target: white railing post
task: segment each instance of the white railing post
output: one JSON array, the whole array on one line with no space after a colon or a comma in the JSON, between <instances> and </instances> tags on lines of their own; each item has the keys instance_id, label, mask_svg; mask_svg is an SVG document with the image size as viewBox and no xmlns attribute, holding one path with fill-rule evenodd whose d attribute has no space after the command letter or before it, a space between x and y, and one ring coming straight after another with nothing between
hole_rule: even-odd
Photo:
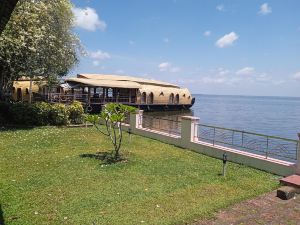
<instances>
[{"instance_id":1,"label":"white railing post","mask_svg":"<svg viewBox=\"0 0 300 225\"><path fill-rule=\"evenodd\" d=\"M296 174L300 175L300 133L298 133L298 139L299 139L297 151L297 163L296 170Z\"/></svg>"},{"instance_id":2,"label":"white railing post","mask_svg":"<svg viewBox=\"0 0 300 225\"><path fill-rule=\"evenodd\" d=\"M183 147L187 147L188 149L189 144L197 138L198 134L197 135L198 129L197 124L199 124L199 122L200 118L196 117L188 116L184 116L180 118L182 118L181 125L181 140Z\"/></svg>"},{"instance_id":3,"label":"white railing post","mask_svg":"<svg viewBox=\"0 0 300 225\"><path fill-rule=\"evenodd\" d=\"M130 125L131 131L135 131L134 130L142 127L142 122L143 110L136 110L136 112L132 113L130 113Z\"/></svg>"}]
</instances>

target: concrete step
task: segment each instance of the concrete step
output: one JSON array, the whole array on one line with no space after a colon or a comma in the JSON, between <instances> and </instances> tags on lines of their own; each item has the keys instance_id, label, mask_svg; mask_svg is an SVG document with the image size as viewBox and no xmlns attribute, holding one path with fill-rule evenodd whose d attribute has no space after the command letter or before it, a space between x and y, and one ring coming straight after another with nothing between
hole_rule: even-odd
<instances>
[{"instance_id":1,"label":"concrete step","mask_svg":"<svg viewBox=\"0 0 300 225\"><path fill-rule=\"evenodd\" d=\"M280 184L293 187L298 188L300 188L300 175L293 175L280 179Z\"/></svg>"}]
</instances>

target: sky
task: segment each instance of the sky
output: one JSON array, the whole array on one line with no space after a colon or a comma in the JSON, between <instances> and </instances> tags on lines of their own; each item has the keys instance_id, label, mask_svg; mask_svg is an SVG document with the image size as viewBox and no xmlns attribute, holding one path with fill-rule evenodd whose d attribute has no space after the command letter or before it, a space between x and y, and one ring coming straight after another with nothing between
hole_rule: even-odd
<instances>
[{"instance_id":1,"label":"sky","mask_svg":"<svg viewBox=\"0 0 300 225\"><path fill-rule=\"evenodd\" d=\"M85 50L85 55L81 56L80 63L69 75L73 76L79 73L93 73L127 75L160 80L177 84L188 88L194 94L243 95L276 96L293 96L300 97L300 0L272 0L268 1L252 0L226 0L222 1L208 0L72 0L74 17L74 30L78 35Z\"/></svg>"}]
</instances>

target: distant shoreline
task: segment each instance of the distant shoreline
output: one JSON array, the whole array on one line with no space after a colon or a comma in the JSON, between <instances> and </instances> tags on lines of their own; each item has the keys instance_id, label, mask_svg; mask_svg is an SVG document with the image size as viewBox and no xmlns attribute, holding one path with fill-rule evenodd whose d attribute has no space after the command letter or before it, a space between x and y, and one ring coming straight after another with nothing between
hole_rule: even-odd
<instances>
[{"instance_id":1,"label":"distant shoreline","mask_svg":"<svg viewBox=\"0 0 300 225\"><path fill-rule=\"evenodd\" d=\"M296 97L298 96L268 96L252 95L227 95L223 94L225 95L217 94L204 94L196 93L192 93L192 95L199 96L199 95L204 96L212 96L217 97L215 96L226 97L237 97L254 98L278 98L282 99L287 98L299 99L300 101L300 96Z\"/></svg>"}]
</instances>

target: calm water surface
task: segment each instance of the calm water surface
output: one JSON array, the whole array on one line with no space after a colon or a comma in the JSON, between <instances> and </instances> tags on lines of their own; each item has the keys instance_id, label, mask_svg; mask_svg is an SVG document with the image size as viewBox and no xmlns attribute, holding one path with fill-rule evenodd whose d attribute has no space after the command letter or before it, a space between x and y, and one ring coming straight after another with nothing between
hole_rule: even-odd
<instances>
[{"instance_id":1,"label":"calm water surface","mask_svg":"<svg viewBox=\"0 0 300 225\"><path fill-rule=\"evenodd\" d=\"M192 95L197 99L191 111L179 112L164 112L146 113L148 114L171 119L180 120L180 116L185 115L193 115L199 117L202 124L212 125L235 129L283 137L295 139L298 139L297 135L300 131L300 98L286 97L263 97L241 96L228 96L206 95Z\"/></svg>"}]
</instances>

